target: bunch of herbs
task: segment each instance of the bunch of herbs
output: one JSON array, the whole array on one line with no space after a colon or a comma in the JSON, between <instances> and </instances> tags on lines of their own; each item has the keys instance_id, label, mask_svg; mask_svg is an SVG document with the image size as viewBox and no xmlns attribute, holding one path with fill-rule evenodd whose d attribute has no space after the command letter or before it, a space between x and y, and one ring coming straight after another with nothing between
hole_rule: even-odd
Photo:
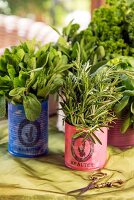
<instances>
[{"instance_id":1,"label":"bunch of herbs","mask_svg":"<svg viewBox=\"0 0 134 200\"><path fill-rule=\"evenodd\" d=\"M63 83L64 75L64 71L68 69L70 66L66 55L62 55L61 51L57 51L54 47L52 43L47 44L44 46L42 46L34 40L22 42L18 45L5 50L4 54L0 58L0 98L1 116L6 113L4 107L5 103L5 99L14 104L23 104L26 116L28 120L33 121L38 118L41 111L41 102L48 99L49 94L54 94Z\"/></svg>"},{"instance_id":2,"label":"bunch of herbs","mask_svg":"<svg viewBox=\"0 0 134 200\"><path fill-rule=\"evenodd\" d=\"M114 58L118 56L134 56L134 2L128 3L128 0L107 0L106 5L99 8L94 11L92 19L87 29L80 31L80 27L79 24L73 24L73 22L69 22L68 26L64 27L59 39L57 43L58 49L67 55L70 62L77 59L77 55L78 49L80 44L81 54L81 62L84 63L90 60L90 64L92 64L93 72L100 66L105 63L110 59Z\"/></svg>"},{"instance_id":3,"label":"bunch of herbs","mask_svg":"<svg viewBox=\"0 0 134 200\"><path fill-rule=\"evenodd\" d=\"M110 123L116 118L112 110L113 106L123 97L122 91L122 86L120 86L121 81L122 81L121 77L125 74L130 77L134 77L134 72L130 73L130 71L126 71L123 69L119 69L118 65L123 64L118 60L113 60L102 66L94 73L90 74L91 67L87 61L84 65L80 63L80 59L73 62L74 66L73 70L69 72L68 76L66 77L60 93L62 100L61 105L66 117L63 119L68 123L78 128L76 129L82 130L77 134L73 137L77 137L85 133L87 138L88 136L93 142L97 141L101 143L101 141L95 136L95 131L103 127L107 127L109 123Z\"/></svg>"},{"instance_id":4,"label":"bunch of herbs","mask_svg":"<svg viewBox=\"0 0 134 200\"><path fill-rule=\"evenodd\" d=\"M120 78L120 83L116 86L121 88L122 98L115 104L114 109L116 116L122 118L125 114L126 118L122 124L121 131L124 134L131 125L134 125L134 105L133 107L134 96L133 92L134 88L133 80L134 58L134 2L132 1L129 2L125 0L107 0L106 5L95 10L91 21L87 29L79 31L80 26L71 22L67 26L63 28L62 35L61 33L57 44L57 48L67 56L70 63L76 60L78 56L79 49L80 47L80 59L82 64L89 62L91 65L90 73L95 73L101 66L106 64L108 61L113 62L112 64L117 66L117 70L120 69L124 70L124 74ZM109 60L114 59L111 61Z\"/></svg>"}]
</instances>

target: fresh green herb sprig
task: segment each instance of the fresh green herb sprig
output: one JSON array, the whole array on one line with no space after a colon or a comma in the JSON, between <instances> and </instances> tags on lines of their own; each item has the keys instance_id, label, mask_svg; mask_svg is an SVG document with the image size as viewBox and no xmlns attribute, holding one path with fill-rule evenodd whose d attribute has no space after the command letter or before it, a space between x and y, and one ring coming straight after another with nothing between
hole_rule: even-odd
<instances>
[{"instance_id":1,"label":"fresh green herb sprig","mask_svg":"<svg viewBox=\"0 0 134 200\"><path fill-rule=\"evenodd\" d=\"M102 61L102 60L105 55L105 51L103 47L104 46L98 46L97 44L96 37L92 37L91 33L92 32L87 29L80 32L79 33L79 28L80 28L79 24L73 24L72 20L67 26L63 28L62 34L60 34L60 36L56 44L57 49L67 56L70 63L73 61L77 60L79 48L80 48L80 59L83 64L89 60L91 64L95 65L97 62ZM59 33L58 30L57 32Z\"/></svg>"},{"instance_id":2,"label":"fresh green herb sprig","mask_svg":"<svg viewBox=\"0 0 134 200\"><path fill-rule=\"evenodd\" d=\"M64 75L64 71L68 69L70 66L68 62L67 56L63 55L60 51L57 51L52 43L46 44L45 46L41 46L34 40L31 41L21 42L19 45L15 46L10 49L6 49L4 53L0 58L0 107L5 105L3 98L4 97L10 102L17 104L23 104L26 116L28 120L33 121L38 117L41 111L41 102L48 99L49 94L55 93L58 89L63 83ZM3 108L3 115L5 112Z\"/></svg>"},{"instance_id":3,"label":"fresh green herb sprig","mask_svg":"<svg viewBox=\"0 0 134 200\"><path fill-rule=\"evenodd\" d=\"M121 90L120 84L122 80L121 77L126 73L129 77L129 75L134 77L134 72L130 73L122 69L118 69L118 65L120 65L119 59L108 63L102 66L94 73L90 74L91 66L87 63L83 65L77 61L74 62L74 71L69 73L64 82L63 86L61 90L61 96L62 100L61 104L63 111L65 114L65 121L70 124L76 126L81 131L73 137L77 137L83 134L90 138L93 142L97 141L101 143L98 137L94 134L96 130L100 129L103 127L107 127L109 123L113 121L116 117L112 111L113 106L123 97Z\"/></svg>"}]
</instances>

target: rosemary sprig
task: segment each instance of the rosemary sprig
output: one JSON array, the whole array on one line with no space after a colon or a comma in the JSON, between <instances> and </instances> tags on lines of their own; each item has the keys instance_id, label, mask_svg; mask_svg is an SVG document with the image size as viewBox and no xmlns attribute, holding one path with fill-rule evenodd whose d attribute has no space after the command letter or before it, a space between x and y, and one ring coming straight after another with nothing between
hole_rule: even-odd
<instances>
[{"instance_id":1,"label":"rosemary sprig","mask_svg":"<svg viewBox=\"0 0 134 200\"><path fill-rule=\"evenodd\" d=\"M61 89L61 96L63 100L61 104L65 116L64 120L68 123L75 126L79 130L74 137L78 137L84 134L86 138L90 138L94 142L98 141L101 145L101 141L97 137L94 132L103 127L107 127L109 123L116 118L113 112L112 113L112 108L115 104L117 102L122 98L123 94L118 89L121 75L125 73L123 69L117 71L117 69L114 65L110 67L108 65L104 65L98 69L95 73L91 74L90 71L90 66L88 62L84 65L77 61L74 61L74 68L73 72L69 72L67 77L65 79L63 85ZM82 131L85 130L87 131Z\"/></svg>"}]
</instances>

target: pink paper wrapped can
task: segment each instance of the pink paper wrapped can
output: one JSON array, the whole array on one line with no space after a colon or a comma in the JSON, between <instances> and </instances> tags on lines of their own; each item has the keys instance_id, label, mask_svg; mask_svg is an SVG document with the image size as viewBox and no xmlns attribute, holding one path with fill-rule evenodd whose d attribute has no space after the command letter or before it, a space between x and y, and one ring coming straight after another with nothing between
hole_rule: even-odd
<instances>
[{"instance_id":1,"label":"pink paper wrapped can","mask_svg":"<svg viewBox=\"0 0 134 200\"><path fill-rule=\"evenodd\" d=\"M98 142L94 143L89 139L83 140L84 139L84 135L81 136L76 138L73 138L73 135L77 133L78 131L75 126L69 125L67 122L65 125L65 165L68 167L76 170L89 171L95 170L103 168L103 167L105 164L107 156L107 128L102 128L102 132L101 130L96 131L95 133L102 143L102 145L101 146Z\"/></svg>"},{"instance_id":2,"label":"pink paper wrapped can","mask_svg":"<svg viewBox=\"0 0 134 200\"><path fill-rule=\"evenodd\" d=\"M134 146L134 129L133 127L129 127L125 133L123 135L120 130L122 125L125 118L125 117L126 116L122 117L122 119L119 119L115 120L113 124L111 124L111 126L108 131L108 144L119 148L124 149L128 148L132 146Z\"/></svg>"}]
</instances>

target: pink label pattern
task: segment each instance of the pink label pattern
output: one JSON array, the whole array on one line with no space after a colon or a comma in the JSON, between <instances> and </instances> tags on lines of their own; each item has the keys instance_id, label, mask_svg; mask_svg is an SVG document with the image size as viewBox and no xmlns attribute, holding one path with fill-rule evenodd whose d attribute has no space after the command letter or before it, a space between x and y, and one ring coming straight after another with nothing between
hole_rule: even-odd
<instances>
[{"instance_id":1,"label":"pink label pattern","mask_svg":"<svg viewBox=\"0 0 134 200\"><path fill-rule=\"evenodd\" d=\"M94 133L98 136L102 143L102 145L101 146L98 142L94 143L89 139L91 138L85 139L85 135L80 136L76 138L73 137L76 132L77 132L75 127L70 125L66 123L65 130L65 165L73 169L79 170L83 170L89 171L102 168L104 165L106 160L107 140L107 128L103 128L103 132L99 130Z\"/></svg>"}]
</instances>

